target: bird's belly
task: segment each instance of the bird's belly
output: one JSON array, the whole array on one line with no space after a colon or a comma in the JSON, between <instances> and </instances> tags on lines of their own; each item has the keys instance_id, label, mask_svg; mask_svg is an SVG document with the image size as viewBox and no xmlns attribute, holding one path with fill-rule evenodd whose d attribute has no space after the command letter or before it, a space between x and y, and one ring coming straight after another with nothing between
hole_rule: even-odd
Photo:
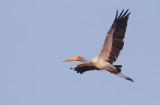
<instances>
[{"instance_id":1,"label":"bird's belly","mask_svg":"<svg viewBox=\"0 0 160 105\"><path fill-rule=\"evenodd\" d=\"M109 71L115 71L116 69L113 65L108 62L107 62L103 59L99 58L98 60L98 57L96 57L92 59L92 61L93 65L97 67L99 69Z\"/></svg>"},{"instance_id":2,"label":"bird's belly","mask_svg":"<svg viewBox=\"0 0 160 105\"><path fill-rule=\"evenodd\" d=\"M114 66L107 62L102 62L104 63L100 63L96 65L96 67L102 70L113 71L117 70L116 69Z\"/></svg>"}]
</instances>

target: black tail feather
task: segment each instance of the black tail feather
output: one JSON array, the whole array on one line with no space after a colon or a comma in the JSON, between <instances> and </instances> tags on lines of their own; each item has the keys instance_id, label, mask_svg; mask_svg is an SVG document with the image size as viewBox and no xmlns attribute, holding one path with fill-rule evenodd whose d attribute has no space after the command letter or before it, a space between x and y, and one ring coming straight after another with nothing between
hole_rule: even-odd
<instances>
[{"instance_id":1,"label":"black tail feather","mask_svg":"<svg viewBox=\"0 0 160 105\"><path fill-rule=\"evenodd\" d=\"M118 72L118 73L122 73L121 72L122 65L114 65L116 68Z\"/></svg>"}]
</instances>

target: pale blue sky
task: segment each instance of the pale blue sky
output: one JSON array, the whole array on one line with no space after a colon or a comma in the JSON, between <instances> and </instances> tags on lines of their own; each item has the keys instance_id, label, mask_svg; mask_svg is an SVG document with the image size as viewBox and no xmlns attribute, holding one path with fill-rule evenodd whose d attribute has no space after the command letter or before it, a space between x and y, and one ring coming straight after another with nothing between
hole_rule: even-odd
<instances>
[{"instance_id":1,"label":"pale blue sky","mask_svg":"<svg viewBox=\"0 0 160 105\"><path fill-rule=\"evenodd\" d=\"M79 0L1 0L0 3L0 105L160 105L160 70L159 66L160 52L160 33L159 35L160 28L160 0ZM117 10L128 9L129 7L131 14L128 23L124 48L115 64L123 64L122 73L134 79L134 83L128 81L104 71L97 71L87 72L81 75L69 69L71 67L75 67L78 62L61 63L64 60L78 56L82 56L87 59L91 59L98 55L103 44L106 34L114 19Z\"/></svg>"}]
</instances>

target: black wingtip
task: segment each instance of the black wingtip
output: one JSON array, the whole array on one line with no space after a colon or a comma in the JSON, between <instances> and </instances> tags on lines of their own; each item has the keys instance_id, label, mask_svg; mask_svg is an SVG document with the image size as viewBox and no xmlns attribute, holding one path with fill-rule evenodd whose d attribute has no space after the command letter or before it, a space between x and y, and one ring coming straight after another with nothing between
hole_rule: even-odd
<instances>
[{"instance_id":1,"label":"black wingtip","mask_svg":"<svg viewBox=\"0 0 160 105\"><path fill-rule=\"evenodd\" d=\"M118 18L119 20L124 11L124 9L123 9L120 14Z\"/></svg>"},{"instance_id":2,"label":"black wingtip","mask_svg":"<svg viewBox=\"0 0 160 105\"><path fill-rule=\"evenodd\" d=\"M130 12L125 16L127 17L132 13Z\"/></svg>"},{"instance_id":3,"label":"black wingtip","mask_svg":"<svg viewBox=\"0 0 160 105\"><path fill-rule=\"evenodd\" d=\"M118 10L117 8L115 19L116 20L118 16Z\"/></svg>"},{"instance_id":4,"label":"black wingtip","mask_svg":"<svg viewBox=\"0 0 160 105\"><path fill-rule=\"evenodd\" d=\"M128 8L125 13L120 17L123 18L124 18L127 13L129 10Z\"/></svg>"},{"instance_id":5,"label":"black wingtip","mask_svg":"<svg viewBox=\"0 0 160 105\"><path fill-rule=\"evenodd\" d=\"M115 20L127 17L132 13L130 11L128 14L129 9L127 9L124 13L124 8L119 15L118 17L118 10L117 8Z\"/></svg>"}]
</instances>

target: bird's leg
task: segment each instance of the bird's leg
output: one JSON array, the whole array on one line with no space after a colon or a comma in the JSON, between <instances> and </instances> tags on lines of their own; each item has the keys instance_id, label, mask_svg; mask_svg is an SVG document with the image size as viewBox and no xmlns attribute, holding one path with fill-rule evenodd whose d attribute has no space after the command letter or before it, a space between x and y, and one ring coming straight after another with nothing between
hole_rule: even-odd
<instances>
[{"instance_id":1,"label":"bird's leg","mask_svg":"<svg viewBox=\"0 0 160 105\"><path fill-rule=\"evenodd\" d=\"M74 68L70 67L71 70L74 70Z\"/></svg>"},{"instance_id":2,"label":"bird's leg","mask_svg":"<svg viewBox=\"0 0 160 105\"><path fill-rule=\"evenodd\" d=\"M132 79L120 73L117 74L117 75L127 80L131 80L129 81L134 82Z\"/></svg>"}]
</instances>

